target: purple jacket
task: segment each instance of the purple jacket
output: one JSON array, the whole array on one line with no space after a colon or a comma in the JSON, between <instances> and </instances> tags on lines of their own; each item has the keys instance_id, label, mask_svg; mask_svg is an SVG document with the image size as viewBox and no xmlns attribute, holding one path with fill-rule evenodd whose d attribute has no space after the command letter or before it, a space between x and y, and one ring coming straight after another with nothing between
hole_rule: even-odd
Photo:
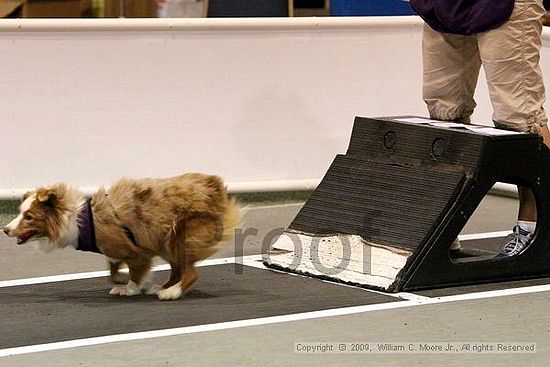
<instances>
[{"instance_id":1,"label":"purple jacket","mask_svg":"<svg viewBox=\"0 0 550 367\"><path fill-rule=\"evenodd\" d=\"M494 29L502 25L509 19L514 7L514 0L410 0L411 6L419 14L430 27L439 32L463 35L470 35L479 33Z\"/></svg>"}]
</instances>

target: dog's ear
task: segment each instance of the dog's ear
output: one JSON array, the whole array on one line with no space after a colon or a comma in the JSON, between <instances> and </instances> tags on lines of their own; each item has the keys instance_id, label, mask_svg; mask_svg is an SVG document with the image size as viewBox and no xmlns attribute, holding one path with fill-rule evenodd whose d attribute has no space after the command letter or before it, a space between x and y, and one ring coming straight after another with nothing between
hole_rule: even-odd
<instances>
[{"instance_id":1,"label":"dog's ear","mask_svg":"<svg viewBox=\"0 0 550 367\"><path fill-rule=\"evenodd\" d=\"M23 201L24 201L33 194L33 191L28 191L24 193L23 196Z\"/></svg>"},{"instance_id":2,"label":"dog's ear","mask_svg":"<svg viewBox=\"0 0 550 367\"><path fill-rule=\"evenodd\" d=\"M57 195L54 190L48 189L40 189L36 191L38 201L43 205L49 207L54 207L57 203L58 199Z\"/></svg>"}]
</instances>

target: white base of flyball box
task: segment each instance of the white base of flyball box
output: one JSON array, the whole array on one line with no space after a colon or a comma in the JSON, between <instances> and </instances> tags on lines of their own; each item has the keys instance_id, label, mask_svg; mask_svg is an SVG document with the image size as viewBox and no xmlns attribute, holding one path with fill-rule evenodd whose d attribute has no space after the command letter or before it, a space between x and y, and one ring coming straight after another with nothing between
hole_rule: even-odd
<instances>
[{"instance_id":1,"label":"white base of flyball box","mask_svg":"<svg viewBox=\"0 0 550 367\"><path fill-rule=\"evenodd\" d=\"M396 280L398 274L404 267L411 253L406 251L367 242L358 235L337 235L323 236L285 231L272 246L268 254L263 257L266 265L296 273L313 276L345 283L388 290Z\"/></svg>"}]
</instances>

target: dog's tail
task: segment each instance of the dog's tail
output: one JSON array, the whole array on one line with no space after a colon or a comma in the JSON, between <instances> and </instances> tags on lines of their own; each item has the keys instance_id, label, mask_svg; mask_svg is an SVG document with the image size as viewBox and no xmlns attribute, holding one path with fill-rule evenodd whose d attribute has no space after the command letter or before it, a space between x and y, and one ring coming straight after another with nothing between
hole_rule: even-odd
<instances>
[{"instance_id":1,"label":"dog's tail","mask_svg":"<svg viewBox=\"0 0 550 367\"><path fill-rule=\"evenodd\" d=\"M237 200L233 197L228 199L225 212L222 216L221 221L223 226L221 235L220 244L224 245L229 241L234 238L236 229L242 225L243 208L237 203Z\"/></svg>"},{"instance_id":2,"label":"dog's tail","mask_svg":"<svg viewBox=\"0 0 550 367\"><path fill-rule=\"evenodd\" d=\"M185 252L186 256L191 256L192 262L200 261L209 257L220 250L228 244L235 236L236 229L241 225L242 213L243 210L237 202L235 198L228 198L224 206L223 212L219 215L214 215L215 219L213 222L211 214L206 215L206 223L213 224L214 229L210 232L213 236L208 235L195 237L191 233L186 239ZM179 251L176 247L175 251ZM177 241L175 245L177 248Z\"/></svg>"}]
</instances>

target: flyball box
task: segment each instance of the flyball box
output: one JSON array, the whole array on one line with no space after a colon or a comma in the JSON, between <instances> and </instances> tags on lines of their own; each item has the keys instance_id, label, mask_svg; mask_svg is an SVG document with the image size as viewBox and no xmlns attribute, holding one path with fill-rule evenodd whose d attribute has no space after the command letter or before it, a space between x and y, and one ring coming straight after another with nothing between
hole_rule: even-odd
<instances>
[{"instance_id":1,"label":"flyball box","mask_svg":"<svg viewBox=\"0 0 550 367\"><path fill-rule=\"evenodd\" d=\"M337 155L320 184L287 229L272 246L264 261L268 267L391 292L546 276L550 275L550 225L544 225L550 218L550 153L539 135L502 130L485 126L467 125L409 116L375 118L356 117L348 150L345 155ZM496 182L519 184L531 188L537 201L538 222L534 240L528 248L518 255L511 257L451 255L450 246L486 194Z\"/></svg>"}]
</instances>

